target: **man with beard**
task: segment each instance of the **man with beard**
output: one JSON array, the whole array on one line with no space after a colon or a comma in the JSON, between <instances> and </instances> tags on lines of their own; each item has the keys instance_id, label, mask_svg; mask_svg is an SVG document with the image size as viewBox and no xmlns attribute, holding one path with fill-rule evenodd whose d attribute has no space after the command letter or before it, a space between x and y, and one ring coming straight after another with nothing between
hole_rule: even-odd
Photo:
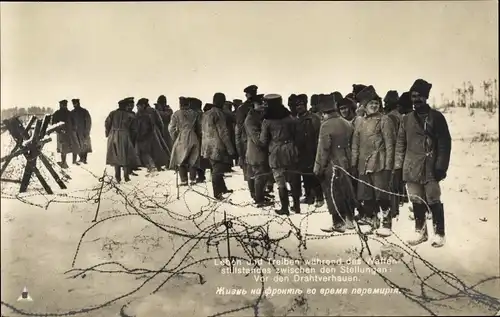
<instances>
[{"instance_id":1,"label":"man with beard","mask_svg":"<svg viewBox=\"0 0 500 317\"><path fill-rule=\"evenodd\" d=\"M117 110L111 111L105 121L105 135L108 139L107 143L106 164L114 167L115 171L115 179L119 184L121 181L121 169L124 169L124 178L126 182L130 181L129 174L132 166L137 166L139 162L132 140L136 134L135 127L135 120L134 116L127 108L131 101L130 99L126 99L119 101Z\"/></svg>"},{"instance_id":2,"label":"man with beard","mask_svg":"<svg viewBox=\"0 0 500 317\"><path fill-rule=\"evenodd\" d=\"M247 139L246 132L244 127L244 123L247 115L250 110L253 106L253 99L257 94L258 87L255 85L250 85L244 89L246 100L236 111L236 117L235 138L236 148L239 159L238 165L242 168L244 176L244 180L248 182L247 167L245 156L247 145Z\"/></svg>"},{"instance_id":3,"label":"man with beard","mask_svg":"<svg viewBox=\"0 0 500 317\"><path fill-rule=\"evenodd\" d=\"M321 180L321 185L326 196L327 206L332 218L333 226L321 230L327 232L344 232L348 229L354 229L353 216L354 192L350 178L346 173L350 169L351 141L353 130L352 125L340 117L336 110L335 100L333 96L328 96L322 106L322 110L325 117L320 129L317 153L315 158L314 167L314 173L317 178Z\"/></svg>"},{"instance_id":4,"label":"man with beard","mask_svg":"<svg viewBox=\"0 0 500 317\"><path fill-rule=\"evenodd\" d=\"M181 182L181 186L188 186L188 170L191 184L196 184L197 169L200 161L201 119L201 113L190 108L189 101L186 97L179 97L180 109L173 114L169 130L174 142L170 164L170 168L178 171Z\"/></svg>"},{"instance_id":5,"label":"man with beard","mask_svg":"<svg viewBox=\"0 0 500 317\"><path fill-rule=\"evenodd\" d=\"M352 151L351 166L357 169L360 181L357 188L357 197L359 201L363 202L363 208L366 216L359 221L371 226L375 230L378 235L386 237L392 234L392 216L390 213L390 205L389 186L390 178L394 165L394 147L396 136L396 132L391 119L381 113L382 101L372 86L368 86L356 95L357 100L359 100L361 105L366 111L366 116L355 129L352 140ZM378 228L379 226L378 215L381 209L383 218L382 228Z\"/></svg>"},{"instance_id":6,"label":"man with beard","mask_svg":"<svg viewBox=\"0 0 500 317\"><path fill-rule=\"evenodd\" d=\"M298 124L297 143L296 145L298 150L299 162L299 166L302 177L305 193L305 199L300 202L310 205L316 203L317 208L321 207L324 203L323 191L322 191L320 183L317 178L313 173L313 169L317 151L319 132L321 124L321 121L318 117L307 110L308 97L304 94L299 94L296 98L296 108Z\"/></svg>"},{"instance_id":7,"label":"man with beard","mask_svg":"<svg viewBox=\"0 0 500 317\"><path fill-rule=\"evenodd\" d=\"M201 156L210 160L212 179L213 192L216 199L221 200L224 198L222 195L231 191L227 189L224 178L224 173L228 168L236 152L231 141L227 124L226 116L222 109L226 100L225 94L219 92L214 94L213 101L213 107L203 115L202 124L202 138Z\"/></svg>"},{"instance_id":8,"label":"man with beard","mask_svg":"<svg viewBox=\"0 0 500 317\"><path fill-rule=\"evenodd\" d=\"M297 122L283 104L282 96L276 94L270 94L263 97L267 105L267 109L262 126L260 137L261 143L269 148L269 163L275 181L278 185L281 208L275 212L280 215L289 215L289 209L288 190L286 184L290 183L293 201L292 210L296 213L300 213L300 196L301 192L300 183L300 176L297 172L298 152L295 144L297 136Z\"/></svg>"},{"instance_id":9,"label":"man with beard","mask_svg":"<svg viewBox=\"0 0 500 317\"><path fill-rule=\"evenodd\" d=\"M170 154L170 150L166 142L163 137L163 133L164 127L163 121L160 115L157 110L151 107L147 99L143 98L142 101L147 101L143 108L144 108L144 112L148 113L151 116L153 124L153 133L151 141L152 143L152 148L151 153L153 161L158 171L164 171L163 166L167 166L169 163Z\"/></svg>"},{"instance_id":10,"label":"man with beard","mask_svg":"<svg viewBox=\"0 0 500 317\"><path fill-rule=\"evenodd\" d=\"M57 152L61 154L61 162L57 163L63 168L69 168L66 159L68 153L73 153L73 164L78 165L77 158L77 154L80 153L80 145L76 134L75 127L74 119L67 107L68 101L66 100L61 100L59 103L60 108L53 113L52 118L52 124L56 124L60 122L64 122L65 124L64 129L60 130L57 134Z\"/></svg>"},{"instance_id":11,"label":"man with beard","mask_svg":"<svg viewBox=\"0 0 500 317\"><path fill-rule=\"evenodd\" d=\"M173 112L171 108L167 103L167 99L165 95L160 95L157 100L157 103L155 103L155 109L159 114L161 118L163 124L162 129L162 136L164 141L167 148L167 164L166 162L167 168L170 161L172 145L172 140L168 129L171 119Z\"/></svg>"},{"instance_id":12,"label":"man with beard","mask_svg":"<svg viewBox=\"0 0 500 317\"><path fill-rule=\"evenodd\" d=\"M416 79L410 90L412 102L415 110L411 113L403 117L400 127L396 147L396 158L393 178L393 182L398 182L402 178L406 183L409 196L412 203L415 220L415 237L407 242L411 245L417 245L428 240L428 234L426 222L427 204L432 214L434 233L433 247L442 247L445 243L445 230L444 209L441 200L441 191L439 182L445 179L449 165L451 149L451 138L446 119L440 111L430 108L427 102L432 85L423 79Z\"/></svg>"},{"instance_id":13,"label":"man with beard","mask_svg":"<svg viewBox=\"0 0 500 317\"><path fill-rule=\"evenodd\" d=\"M245 155L248 166L248 187L251 195L258 208L271 205L272 204L265 196L265 188L270 171L268 163L267 147L261 143L260 138L261 129L265 110L263 95L258 95L253 98L253 107L249 112L245 120L244 125L245 131L248 138L246 151Z\"/></svg>"},{"instance_id":14,"label":"man with beard","mask_svg":"<svg viewBox=\"0 0 500 317\"><path fill-rule=\"evenodd\" d=\"M143 166L147 167L148 175L146 176L153 176L155 164L154 155L155 148L160 146L156 135L154 119L151 114L147 109L149 102L147 98L142 98L137 101L136 108L137 106L136 123L136 147L137 153Z\"/></svg>"},{"instance_id":15,"label":"man with beard","mask_svg":"<svg viewBox=\"0 0 500 317\"><path fill-rule=\"evenodd\" d=\"M78 99L72 99L72 103L74 108L71 112L75 125L75 130L77 138L80 144L80 152L79 154L80 158L79 162L87 165L87 159L88 153L92 153L92 147L90 135L91 128L92 122L91 117L87 109L81 107L80 100ZM76 155L77 154L73 153L73 161L76 161Z\"/></svg>"}]
</instances>

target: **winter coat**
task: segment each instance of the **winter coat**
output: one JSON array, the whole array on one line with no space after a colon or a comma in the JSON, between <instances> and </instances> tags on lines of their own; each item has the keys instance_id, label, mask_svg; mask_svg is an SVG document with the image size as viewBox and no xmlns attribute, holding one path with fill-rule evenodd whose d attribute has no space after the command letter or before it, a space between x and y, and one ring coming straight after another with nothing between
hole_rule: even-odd
<instances>
[{"instance_id":1,"label":"winter coat","mask_svg":"<svg viewBox=\"0 0 500 317\"><path fill-rule=\"evenodd\" d=\"M387 113L387 115L392 121L394 125L396 133L399 131L399 127L403 116L397 109L394 109Z\"/></svg>"},{"instance_id":2,"label":"winter coat","mask_svg":"<svg viewBox=\"0 0 500 317\"><path fill-rule=\"evenodd\" d=\"M226 118L227 126L230 138L234 148L236 147L235 138L235 132L236 120L235 113L234 115L231 111L227 111L223 110L224 114Z\"/></svg>"},{"instance_id":3,"label":"winter coat","mask_svg":"<svg viewBox=\"0 0 500 317\"><path fill-rule=\"evenodd\" d=\"M107 143L106 164L114 166L140 166L138 157L131 138L135 135L135 115L123 109L118 109L111 112L105 120L105 135L107 138Z\"/></svg>"},{"instance_id":4,"label":"winter coat","mask_svg":"<svg viewBox=\"0 0 500 317\"><path fill-rule=\"evenodd\" d=\"M351 123L344 119L338 114L333 114L323 122L320 127L318 146L313 169L315 175L322 176L329 175L335 165L339 166L347 171L350 166L351 160L351 141L354 129Z\"/></svg>"},{"instance_id":5,"label":"winter coat","mask_svg":"<svg viewBox=\"0 0 500 317\"><path fill-rule=\"evenodd\" d=\"M193 167L198 167L199 165L201 142L201 112L190 109L178 109L172 116L169 129L169 132L174 142L172 149L170 168L177 168L179 165L186 164Z\"/></svg>"},{"instance_id":6,"label":"winter coat","mask_svg":"<svg viewBox=\"0 0 500 317\"><path fill-rule=\"evenodd\" d=\"M61 122L65 123L64 129L57 133L57 152L64 154L73 153L77 154L80 153L80 143L76 133L75 126L74 118L71 113L68 109L58 109L53 113L52 118L52 125Z\"/></svg>"},{"instance_id":7,"label":"winter coat","mask_svg":"<svg viewBox=\"0 0 500 317\"><path fill-rule=\"evenodd\" d=\"M299 167L303 170L307 170L313 168L317 150L319 134L319 132L321 125L321 121L318 116L307 111L304 115L298 115L297 119L298 121L297 145L299 160Z\"/></svg>"},{"instance_id":8,"label":"winter coat","mask_svg":"<svg viewBox=\"0 0 500 317\"><path fill-rule=\"evenodd\" d=\"M236 118L235 137L236 149L239 157L244 160L245 158L247 143L247 138L246 131L244 127L244 123L248 113L252 107L250 101L245 101L236 111Z\"/></svg>"},{"instance_id":9,"label":"winter coat","mask_svg":"<svg viewBox=\"0 0 500 317\"><path fill-rule=\"evenodd\" d=\"M260 141L264 146L268 146L269 158L269 165L271 169L284 168L292 170L295 170L298 162L298 152L295 144L297 135L297 120L293 118L288 110L284 107L278 107L276 110L270 107L267 111L263 122L260 137Z\"/></svg>"},{"instance_id":10,"label":"winter coat","mask_svg":"<svg viewBox=\"0 0 500 317\"><path fill-rule=\"evenodd\" d=\"M229 164L236 153L229 134L227 118L223 110L217 107L214 107L203 114L202 123L202 133L201 156L212 161L224 162Z\"/></svg>"},{"instance_id":11,"label":"winter coat","mask_svg":"<svg viewBox=\"0 0 500 317\"><path fill-rule=\"evenodd\" d=\"M404 116L399 129L396 146L395 163L394 169L403 169L403 180L407 182L412 182L422 184L435 180L434 174L435 170L441 170L447 172L449 165L451 149L451 138L446 119L440 111L434 109L430 109L427 119L423 119L414 111Z\"/></svg>"},{"instance_id":12,"label":"winter coat","mask_svg":"<svg viewBox=\"0 0 500 317\"><path fill-rule=\"evenodd\" d=\"M244 123L245 133L248 139L247 142L247 148L245 154L246 158L246 162L250 165L268 165L267 148L260 141L260 137L263 119L263 115L261 112L251 109L248 114L246 118Z\"/></svg>"},{"instance_id":13,"label":"winter coat","mask_svg":"<svg viewBox=\"0 0 500 317\"><path fill-rule=\"evenodd\" d=\"M163 125L162 134L164 140L168 150L167 152L168 154L168 162L170 162L170 157L172 149L173 142L169 132L168 130L171 119L173 113L172 109L168 108L166 111L158 110L157 110L162 120Z\"/></svg>"},{"instance_id":14,"label":"winter coat","mask_svg":"<svg viewBox=\"0 0 500 317\"><path fill-rule=\"evenodd\" d=\"M80 147L80 152L91 153L92 151L92 147L90 135L91 128L92 122L90 114L87 109L80 107L76 107L70 112L74 119L75 129L76 135L79 141Z\"/></svg>"},{"instance_id":15,"label":"winter coat","mask_svg":"<svg viewBox=\"0 0 500 317\"><path fill-rule=\"evenodd\" d=\"M155 109L149 106L145 107L145 112L149 114L152 119L154 127L154 136L152 139L153 144L152 151L152 158L156 165L163 166L169 164L171 151L168 145L163 136L163 132L165 128L160 113Z\"/></svg>"},{"instance_id":16,"label":"winter coat","mask_svg":"<svg viewBox=\"0 0 500 317\"><path fill-rule=\"evenodd\" d=\"M369 173L374 173L382 171L392 171L394 164L394 148L396 137L396 132L393 123L389 117L380 113L364 117L360 123L355 129L352 141L352 149L351 166L357 168L359 175L365 175Z\"/></svg>"}]
</instances>

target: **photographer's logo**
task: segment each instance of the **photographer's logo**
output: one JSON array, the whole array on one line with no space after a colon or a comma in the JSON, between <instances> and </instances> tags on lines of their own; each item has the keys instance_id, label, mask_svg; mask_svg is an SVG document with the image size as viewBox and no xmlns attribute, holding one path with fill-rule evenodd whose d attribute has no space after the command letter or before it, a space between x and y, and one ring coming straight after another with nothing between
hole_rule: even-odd
<instances>
[{"instance_id":1,"label":"photographer's logo","mask_svg":"<svg viewBox=\"0 0 500 317\"><path fill-rule=\"evenodd\" d=\"M25 286L21 294L21 296L16 300L19 301L31 301L29 302L33 301L33 300L29 294L27 289Z\"/></svg>"}]
</instances>

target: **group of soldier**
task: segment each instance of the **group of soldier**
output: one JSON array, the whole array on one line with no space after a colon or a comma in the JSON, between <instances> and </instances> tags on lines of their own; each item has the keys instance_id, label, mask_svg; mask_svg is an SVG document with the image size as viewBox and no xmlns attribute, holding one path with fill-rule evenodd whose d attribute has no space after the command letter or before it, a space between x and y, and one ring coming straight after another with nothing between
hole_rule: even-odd
<instances>
[{"instance_id":1,"label":"group of soldier","mask_svg":"<svg viewBox=\"0 0 500 317\"><path fill-rule=\"evenodd\" d=\"M233 191L226 186L225 179L236 165L241 167L251 197L258 208L273 205L273 186L277 185L281 208L275 211L279 215L301 212L301 204L322 206L325 202L332 218L332 226L321 230L328 232L342 232L355 229L355 223L370 226L379 236L391 236L393 219L399 214L399 207L409 200L412 204L412 218L415 223L415 236L407 242L412 245L423 243L429 239L426 218L431 215L434 232L432 246L439 247L445 244L444 212L439 182L445 178L450 159L451 139L446 120L442 113L430 107L427 102L432 85L423 79L417 79L408 91L399 96L398 91L390 90L382 101L373 86L355 84L352 91L344 97L340 92L312 95L309 99L306 94L291 94L286 107L280 94L259 94L257 85L245 87L245 101L239 99L227 100L225 94L218 92L214 94L212 102L204 105L200 99L192 97L179 97L179 110L173 112L163 94L151 108L148 99L128 97L118 102L118 109L111 111L105 121L105 134L108 140L106 164L114 166L116 182L127 181L142 167L146 167L148 178L163 170L175 170L182 187L206 181L205 170L210 169L214 199L222 200ZM90 144L90 116L73 100L75 109L69 113L64 102L54 116L54 120L62 120L66 116L73 117L74 131L84 131L65 135L81 146L70 150L85 163ZM61 149L63 166L67 149Z\"/></svg>"}]
</instances>

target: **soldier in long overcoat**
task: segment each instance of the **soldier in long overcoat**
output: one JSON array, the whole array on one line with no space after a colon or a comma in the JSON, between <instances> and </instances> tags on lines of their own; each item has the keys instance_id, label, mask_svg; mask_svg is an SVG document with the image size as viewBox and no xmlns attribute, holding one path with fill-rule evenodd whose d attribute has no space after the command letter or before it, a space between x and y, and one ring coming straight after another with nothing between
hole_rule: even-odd
<instances>
[{"instance_id":1,"label":"soldier in long overcoat","mask_svg":"<svg viewBox=\"0 0 500 317\"><path fill-rule=\"evenodd\" d=\"M200 142L201 136L201 113L190 108L189 101L184 97L179 98L180 109L174 112L169 129L170 134L173 138L174 142L170 164L170 168L178 170L181 182L180 186L184 186L188 184L188 170L189 172L189 179L192 183L196 183L197 169L200 163L200 152L201 146Z\"/></svg>"},{"instance_id":2,"label":"soldier in long overcoat","mask_svg":"<svg viewBox=\"0 0 500 317\"><path fill-rule=\"evenodd\" d=\"M196 172L197 176L195 182L196 183L202 183L206 181L206 169L212 168L208 159L201 157L201 149L202 137L201 132L198 137L200 144L200 161L199 166L196 167ZM202 106L203 104L201 100L193 97L189 97L188 100L189 106L192 110L196 111L199 115L200 125L201 125L203 114Z\"/></svg>"},{"instance_id":3,"label":"soldier in long overcoat","mask_svg":"<svg viewBox=\"0 0 500 317\"><path fill-rule=\"evenodd\" d=\"M74 108L71 112L74 120L75 125L75 129L76 135L79 141L80 147L80 152L79 154L80 158L79 162L87 164L87 159L88 153L92 153L92 146L90 134L92 125L92 121L91 116L88 110L82 107L79 99L72 99L72 103ZM73 160L76 160L76 157L73 157ZM75 154L72 155L75 156Z\"/></svg>"},{"instance_id":4,"label":"soldier in long overcoat","mask_svg":"<svg viewBox=\"0 0 500 317\"><path fill-rule=\"evenodd\" d=\"M296 98L296 106L298 125L298 133L297 144L299 159L299 166L302 177L303 185L305 193L305 198L301 203L312 205L316 201L316 207L321 207L324 203L324 198L322 189L320 183L313 173L313 169L318 145L319 132L321 125L321 121L319 117L307 110L308 97L304 94L299 94Z\"/></svg>"},{"instance_id":5,"label":"soldier in long overcoat","mask_svg":"<svg viewBox=\"0 0 500 317\"><path fill-rule=\"evenodd\" d=\"M139 165L139 160L133 143L136 133L135 116L126 108L131 102L133 106L133 98L127 98L118 102L118 109L117 109L110 112L105 121L105 135L107 138L107 143L106 164L109 165L114 166L115 172L115 177L117 182L121 182L121 169L124 169L124 179L126 182L130 181L129 174L133 166Z\"/></svg>"},{"instance_id":6,"label":"soldier in long overcoat","mask_svg":"<svg viewBox=\"0 0 500 317\"><path fill-rule=\"evenodd\" d=\"M233 104L231 101L226 101L224 104L223 109L222 109L226 118L227 125L233 147L236 147L235 137L236 137L235 133L236 119L235 114L232 112ZM232 160L230 166L229 170L226 172L232 172L234 171L230 168L234 166L234 160Z\"/></svg>"},{"instance_id":7,"label":"soldier in long overcoat","mask_svg":"<svg viewBox=\"0 0 500 317\"><path fill-rule=\"evenodd\" d=\"M250 110L253 106L253 99L257 94L258 87L255 85L250 85L244 89L244 91L246 98L245 102L236 110L236 115L235 138L236 148L239 159L238 165L242 168L245 181L248 181L247 168L245 157L246 150L247 146L247 139L246 132L244 127L244 123L247 115Z\"/></svg>"},{"instance_id":8,"label":"soldier in long overcoat","mask_svg":"<svg viewBox=\"0 0 500 317\"><path fill-rule=\"evenodd\" d=\"M263 99L264 95L257 95L254 99L254 106L249 112L245 120L244 125L245 131L248 138L245 156L248 164L248 187L251 195L258 207L270 205L270 201L265 198L265 189L268 177L271 173L268 161L268 150L266 146L261 143L260 138L262 123L264 118L265 104Z\"/></svg>"},{"instance_id":9,"label":"soldier in long overcoat","mask_svg":"<svg viewBox=\"0 0 500 317\"><path fill-rule=\"evenodd\" d=\"M395 170L393 178L397 181L402 178L406 183L409 196L412 203L415 220L415 237L407 242L412 245L416 245L428 241L428 235L426 223L426 213L428 204L431 211L434 231L434 240L431 245L438 248L445 244L445 233L444 210L441 200L441 191L439 182L445 179L449 165L451 150L451 138L446 119L442 113L429 107L427 101L432 85L423 79L417 79L410 89L412 102L415 110L411 113L403 117L398 134L396 149Z\"/></svg>"},{"instance_id":10,"label":"soldier in long overcoat","mask_svg":"<svg viewBox=\"0 0 500 317\"><path fill-rule=\"evenodd\" d=\"M203 115L202 124L202 141L201 156L210 160L212 168L211 172L212 176L212 185L215 199L223 199L223 193L232 192L228 190L224 179L224 173L234 157L236 152L229 133L227 118L222 108L226 100L224 93L215 93L213 100L213 107Z\"/></svg>"},{"instance_id":11,"label":"soldier in long overcoat","mask_svg":"<svg viewBox=\"0 0 500 317\"><path fill-rule=\"evenodd\" d=\"M328 232L344 232L348 229L354 229L353 218L353 209L355 195L351 180L346 173L350 171L351 148L351 140L354 129L352 125L338 114L337 111L334 98L329 95L322 107L325 118L321 125L319 136L318 147L314 163L314 173L321 183L326 199L328 209L332 217L333 226L321 230Z\"/></svg>"},{"instance_id":12,"label":"soldier in long overcoat","mask_svg":"<svg viewBox=\"0 0 500 317\"><path fill-rule=\"evenodd\" d=\"M168 146L163 136L164 124L161 116L158 111L149 105L149 100L145 98L140 99L147 104L144 105L144 112L148 113L151 116L153 124L153 134L151 140L152 145L151 156L156 167L158 171L163 171L163 166L167 166L169 163L169 159L170 155Z\"/></svg>"},{"instance_id":13,"label":"soldier in long overcoat","mask_svg":"<svg viewBox=\"0 0 500 317\"><path fill-rule=\"evenodd\" d=\"M366 110L366 116L362 121L359 126L355 127L352 143L352 155L351 166L357 168L357 173L360 180L357 187L357 196L358 200L363 202L365 217L359 221L371 225L373 229L377 229L377 234L387 236L391 234L392 224L392 217L390 214L390 207L389 184L391 175L394 165L394 147L396 136L396 132L393 124L390 118L381 113L382 101L372 86L368 86L355 96ZM379 229L378 214L382 210L383 217L382 228Z\"/></svg>"},{"instance_id":14,"label":"soldier in long overcoat","mask_svg":"<svg viewBox=\"0 0 500 317\"><path fill-rule=\"evenodd\" d=\"M173 142L168 130L173 112L171 108L167 103L167 99L165 95L160 95L157 100L157 103L155 103L155 109L159 114L161 118L163 124L162 128L162 137L165 142L167 155L166 160L166 165L168 169L168 167L170 160Z\"/></svg>"},{"instance_id":15,"label":"soldier in long overcoat","mask_svg":"<svg viewBox=\"0 0 500 317\"><path fill-rule=\"evenodd\" d=\"M65 127L57 133L57 152L61 154L61 162L58 162L62 168L69 168L66 158L68 153L73 153L73 164L78 165L76 158L76 154L80 153L80 144L76 134L75 125L74 119L67 107L68 101L66 100L61 100L59 103L60 108L53 113L52 118L52 125L61 122L65 122Z\"/></svg>"},{"instance_id":16,"label":"soldier in long overcoat","mask_svg":"<svg viewBox=\"0 0 500 317\"><path fill-rule=\"evenodd\" d=\"M269 155L269 163L275 181L278 186L281 209L275 211L280 215L289 215L289 205L288 190L285 183L290 183L293 201L292 211L300 214L300 196L301 192L300 183L300 175L297 171L298 167L298 151L296 146L297 134L297 120L291 116L290 111L283 106L283 101L281 96L277 94L269 94L263 97L267 105L267 109L264 119L260 136L260 140L263 145L268 147Z\"/></svg>"},{"instance_id":17,"label":"soldier in long overcoat","mask_svg":"<svg viewBox=\"0 0 500 317\"><path fill-rule=\"evenodd\" d=\"M141 162L141 166L145 166L148 172L148 176L151 176L154 171L155 167L154 152L158 150L159 144L154 118L147 109L148 99L142 98L138 100L136 105L137 109L136 118L135 116L136 131L135 144L136 150Z\"/></svg>"}]
</instances>

